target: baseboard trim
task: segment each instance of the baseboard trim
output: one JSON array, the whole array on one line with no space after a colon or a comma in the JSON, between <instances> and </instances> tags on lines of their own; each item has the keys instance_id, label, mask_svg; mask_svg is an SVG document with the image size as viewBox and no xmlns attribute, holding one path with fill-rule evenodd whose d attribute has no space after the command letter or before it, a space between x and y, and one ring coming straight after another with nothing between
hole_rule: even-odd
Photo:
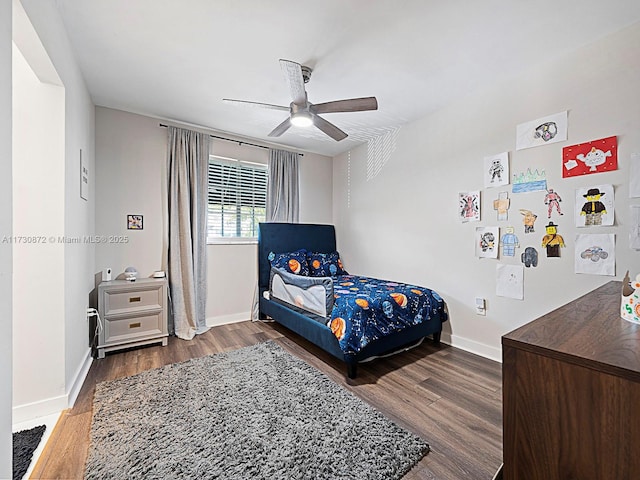
<instances>
[{"instance_id":1,"label":"baseboard trim","mask_svg":"<svg viewBox=\"0 0 640 480\"><path fill-rule=\"evenodd\" d=\"M93 361L93 358L91 354L91 348L88 348L86 352L83 360L77 370L70 389L67 394L68 400L68 404L66 408L72 408L76 400L88 373Z\"/></svg>"},{"instance_id":2,"label":"baseboard trim","mask_svg":"<svg viewBox=\"0 0 640 480\"><path fill-rule=\"evenodd\" d=\"M500 348L497 348L462 337L443 332L442 335L442 341L445 343L455 347L483 357L497 362L502 363L502 352Z\"/></svg>"},{"instance_id":3,"label":"baseboard trim","mask_svg":"<svg viewBox=\"0 0 640 480\"><path fill-rule=\"evenodd\" d=\"M58 415L64 410L73 406L88 373L93 360L91 353L91 349L87 349L84 357L75 374L71 387L66 394L54 397L44 399L30 403L12 407L12 424L16 424L51 415Z\"/></svg>"},{"instance_id":4,"label":"baseboard trim","mask_svg":"<svg viewBox=\"0 0 640 480\"><path fill-rule=\"evenodd\" d=\"M236 314L226 315L221 316L209 317L206 320L207 326L211 327L229 324L241 322L251 320L251 312L247 311Z\"/></svg>"},{"instance_id":5,"label":"baseboard trim","mask_svg":"<svg viewBox=\"0 0 640 480\"><path fill-rule=\"evenodd\" d=\"M16 424L32 420L37 418L60 413L67 408L68 396L66 395L60 395L60 396L48 398L36 402L15 406L12 409L12 424Z\"/></svg>"}]
</instances>

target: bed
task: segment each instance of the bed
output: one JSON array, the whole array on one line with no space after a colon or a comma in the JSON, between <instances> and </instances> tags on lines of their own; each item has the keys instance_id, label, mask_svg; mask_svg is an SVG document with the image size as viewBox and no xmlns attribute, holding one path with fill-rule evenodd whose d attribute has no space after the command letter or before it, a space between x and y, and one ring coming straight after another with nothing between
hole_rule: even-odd
<instances>
[{"instance_id":1,"label":"bed","mask_svg":"<svg viewBox=\"0 0 640 480\"><path fill-rule=\"evenodd\" d=\"M338 260L338 272L335 267L335 257L327 256L337 251L334 225L275 223L260 223L258 237L259 315L261 319L271 318L346 363L348 378L356 378L358 363L406 349L419 344L426 336L432 336L434 342L439 345L443 324L448 318L446 305L436 292L428 288L348 274ZM313 277L304 271L300 272L298 262L292 259L282 269L276 261L281 258L296 258L302 265L305 253L307 259L312 254L320 254L321 259L332 259L330 274ZM309 312L308 301L303 302L297 292L316 290L317 305ZM277 298L272 292L293 283L296 293L290 293L290 300L284 294ZM322 291L325 297L325 311L322 310Z\"/></svg>"}]
</instances>

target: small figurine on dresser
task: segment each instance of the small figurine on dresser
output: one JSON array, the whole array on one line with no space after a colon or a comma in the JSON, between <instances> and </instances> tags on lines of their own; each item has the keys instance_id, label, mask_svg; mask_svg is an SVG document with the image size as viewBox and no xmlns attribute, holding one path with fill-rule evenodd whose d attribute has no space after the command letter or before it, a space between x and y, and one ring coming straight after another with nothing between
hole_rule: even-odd
<instances>
[{"instance_id":1,"label":"small figurine on dresser","mask_svg":"<svg viewBox=\"0 0 640 480\"><path fill-rule=\"evenodd\" d=\"M633 282L630 281L629 272L627 271L622 283L621 302L621 317L626 320L636 323L640 323L640 274L638 274Z\"/></svg>"},{"instance_id":2,"label":"small figurine on dresser","mask_svg":"<svg viewBox=\"0 0 640 480\"><path fill-rule=\"evenodd\" d=\"M132 282L136 281L137 276L138 274L137 270L133 267L127 267L124 272L125 278L128 281Z\"/></svg>"}]
</instances>

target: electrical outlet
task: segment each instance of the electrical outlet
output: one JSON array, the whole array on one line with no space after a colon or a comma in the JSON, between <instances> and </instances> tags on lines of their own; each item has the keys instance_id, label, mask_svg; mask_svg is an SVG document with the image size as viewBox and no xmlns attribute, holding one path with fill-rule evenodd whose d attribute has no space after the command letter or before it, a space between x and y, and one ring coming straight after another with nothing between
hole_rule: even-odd
<instances>
[{"instance_id":1,"label":"electrical outlet","mask_svg":"<svg viewBox=\"0 0 640 480\"><path fill-rule=\"evenodd\" d=\"M486 314L486 304L485 299L480 297L476 297L475 302L476 310L476 314L485 316Z\"/></svg>"}]
</instances>

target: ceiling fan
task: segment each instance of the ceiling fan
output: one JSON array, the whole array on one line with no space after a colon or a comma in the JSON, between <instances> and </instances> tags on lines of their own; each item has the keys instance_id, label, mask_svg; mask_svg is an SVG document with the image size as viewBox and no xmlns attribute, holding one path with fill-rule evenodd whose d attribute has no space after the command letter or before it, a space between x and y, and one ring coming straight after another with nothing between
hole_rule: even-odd
<instances>
[{"instance_id":1,"label":"ceiling fan","mask_svg":"<svg viewBox=\"0 0 640 480\"><path fill-rule=\"evenodd\" d=\"M340 100L316 104L309 103L304 84L308 82L312 73L312 69L289 60L280 59L279 62L290 92L292 100L289 107L264 103L230 99L223 99L223 101L236 104L243 104L252 106L289 112L289 117L269 133L269 137L279 137L289 129L292 125L304 127L313 125L330 137L337 141L344 140L348 135L335 125L319 116L324 113L351 112L377 110L378 106L376 97L368 97Z\"/></svg>"}]
</instances>

